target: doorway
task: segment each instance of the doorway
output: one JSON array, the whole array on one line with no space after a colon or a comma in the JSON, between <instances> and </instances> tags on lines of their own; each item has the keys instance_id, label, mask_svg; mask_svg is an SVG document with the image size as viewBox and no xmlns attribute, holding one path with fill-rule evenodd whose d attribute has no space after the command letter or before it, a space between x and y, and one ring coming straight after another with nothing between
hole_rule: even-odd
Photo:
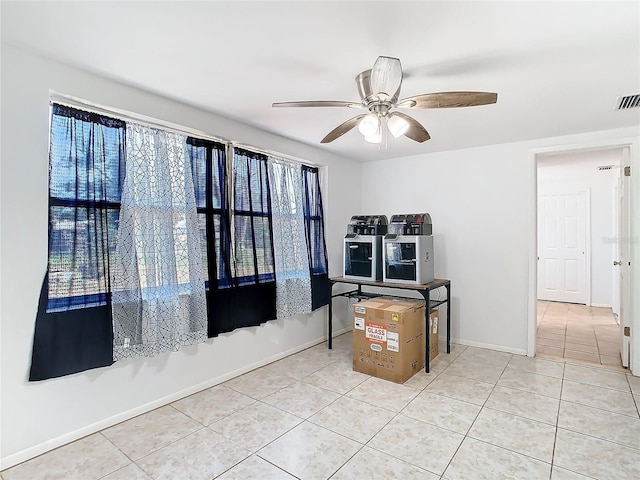
<instances>
[{"instance_id":1,"label":"doorway","mask_svg":"<svg viewBox=\"0 0 640 480\"><path fill-rule=\"evenodd\" d=\"M535 328L536 352L545 356L553 356L597 364L621 366L621 331L613 311L620 296L620 286L616 282L618 271L615 266L617 251L619 199L620 171L624 163L625 147L553 152L536 155L537 201L537 316Z\"/></svg>"},{"instance_id":2,"label":"doorway","mask_svg":"<svg viewBox=\"0 0 640 480\"><path fill-rule=\"evenodd\" d=\"M618 370L623 370L619 338L619 328L611 308L597 307L590 307L585 305L539 300L537 307L538 312L537 329L536 355L543 358L560 359L566 361L599 365Z\"/></svg>"}]
</instances>

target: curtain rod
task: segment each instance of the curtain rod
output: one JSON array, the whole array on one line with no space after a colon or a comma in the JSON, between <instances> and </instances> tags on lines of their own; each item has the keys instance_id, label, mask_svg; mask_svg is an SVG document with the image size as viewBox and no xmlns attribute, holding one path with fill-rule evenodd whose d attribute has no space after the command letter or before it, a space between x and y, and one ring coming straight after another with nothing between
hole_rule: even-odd
<instances>
[{"instance_id":1,"label":"curtain rod","mask_svg":"<svg viewBox=\"0 0 640 480\"><path fill-rule=\"evenodd\" d=\"M311 163L311 162L292 156L269 150L263 149L248 145L236 142L229 142L232 146L245 149L254 151L268 156L277 157L280 159L288 160L293 162L307 166L314 167L320 167L321 165Z\"/></svg>"},{"instance_id":2,"label":"curtain rod","mask_svg":"<svg viewBox=\"0 0 640 480\"><path fill-rule=\"evenodd\" d=\"M312 167L319 167L320 165L315 164L306 160L293 156L274 151L263 149L231 140L213 136L205 132L155 118L113 107L105 107L86 100L52 91L50 91L50 102L61 104L74 108L78 108L102 115L115 117L121 120L129 121L153 128L159 128L183 135L196 136L200 138L254 151L263 154L276 157Z\"/></svg>"}]
</instances>

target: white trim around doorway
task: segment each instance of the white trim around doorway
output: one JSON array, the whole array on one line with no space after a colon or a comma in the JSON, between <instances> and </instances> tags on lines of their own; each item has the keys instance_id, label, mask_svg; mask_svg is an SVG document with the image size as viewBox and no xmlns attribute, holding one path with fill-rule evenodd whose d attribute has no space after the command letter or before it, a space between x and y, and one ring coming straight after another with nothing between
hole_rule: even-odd
<instances>
[{"instance_id":1,"label":"white trim around doorway","mask_svg":"<svg viewBox=\"0 0 640 480\"><path fill-rule=\"evenodd\" d=\"M637 179L640 174L640 137L630 137L620 139L544 147L531 149L529 153L528 166L531 179L529 190L529 279L529 287L527 313L528 317L527 340L527 356L535 357L537 322L537 205L538 199L537 176L537 159L539 155L554 153L571 153L622 148L628 148L632 168ZM635 299L632 293L630 300L631 304L631 317L629 321L631 325L631 360L630 369L633 374L640 375L640 299ZM630 252L632 263L630 283L632 287L637 289L640 282L640 240L631 245ZM640 211L631 210L630 215L632 234L632 239L639 235L640 225ZM631 194L631 202L640 201L640 180L632 183Z\"/></svg>"}]
</instances>

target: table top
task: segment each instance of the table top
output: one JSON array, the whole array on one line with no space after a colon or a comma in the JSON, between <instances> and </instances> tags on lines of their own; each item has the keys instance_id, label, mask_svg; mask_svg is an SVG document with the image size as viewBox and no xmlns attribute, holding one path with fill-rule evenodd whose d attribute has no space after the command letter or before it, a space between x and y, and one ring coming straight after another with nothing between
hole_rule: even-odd
<instances>
[{"instance_id":1,"label":"table top","mask_svg":"<svg viewBox=\"0 0 640 480\"><path fill-rule=\"evenodd\" d=\"M329 280L334 283L346 283L388 288L395 288L413 290L429 290L445 286L451 283L449 279L435 279L429 283L419 285L415 284L393 283L378 281L360 280L341 277L331 277Z\"/></svg>"}]
</instances>

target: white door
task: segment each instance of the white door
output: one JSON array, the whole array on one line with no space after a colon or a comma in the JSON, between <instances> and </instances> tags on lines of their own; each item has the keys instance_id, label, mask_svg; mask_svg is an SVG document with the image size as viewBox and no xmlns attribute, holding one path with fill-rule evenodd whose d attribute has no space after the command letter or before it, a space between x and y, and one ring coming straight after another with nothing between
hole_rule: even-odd
<instances>
[{"instance_id":1,"label":"white door","mask_svg":"<svg viewBox=\"0 0 640 480\"><path fill-rule=\"evenodd\" d=\"M625 174L625 169L629 164L629 150L625 149L623 154L622 171L620 176L619 197L620 204L618 210L619 217L618 224L618 249L617 247L618 257L613 264L617 266L619 273L619 320L621 339L621 359L623 367L629 367L630 347L630 338L629 334L630 324L630 296L631 292L630 287L630 242L631 238L630 223L630 177Z\"/></svg>"},{"instance_id":2,"label":"white door","mask_svg":"<svg viewBox=\"0 0 640 480\"><path fill-rule=\"evenodd\" d=\"M587 209L587 191L572 193L546 194L538 196L538 299L583 304L587 303Z\"/></svg>"}]
</instances>

